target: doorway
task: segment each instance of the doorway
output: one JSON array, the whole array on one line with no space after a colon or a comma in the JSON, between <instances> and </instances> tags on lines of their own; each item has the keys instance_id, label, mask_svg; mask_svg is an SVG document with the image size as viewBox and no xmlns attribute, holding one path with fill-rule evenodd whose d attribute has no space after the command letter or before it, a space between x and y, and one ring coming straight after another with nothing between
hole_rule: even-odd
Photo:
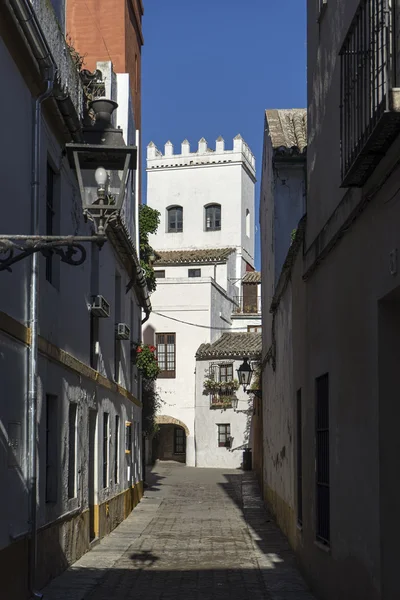
<instances>
[{"instance_id":1,"label":"doorway","mask_svg":"<svg viewBox=\"0 0 400 600\"><path fill-rule=\"evenodd\" d=\"M173 424L160 424L157 434L154 436L152 446L152 453L153 461L157 460L170 460L183 463L186 463L186 433L183 427Z\"/></svg>"},{"instance_id":2,"label":"doorway","mask_svg":"<svg viewBox=\"0 0 400 600\"><path fill-rule=\"evenodd\" d=\"M96 478L97 450L96 441L97 415L97 411L90 409L89 412L89 453L88 457L89 461L88 471L89 505L89 531L90 541L93 541L96 537L97 533L96 520L96 497L97 493Z\"/></svg>"}]
</instances>

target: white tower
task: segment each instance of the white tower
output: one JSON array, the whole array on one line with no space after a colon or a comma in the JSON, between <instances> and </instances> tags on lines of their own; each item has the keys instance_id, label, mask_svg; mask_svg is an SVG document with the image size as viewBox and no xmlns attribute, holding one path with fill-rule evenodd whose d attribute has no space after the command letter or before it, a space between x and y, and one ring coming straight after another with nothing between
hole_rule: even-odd
<instances>
[{"instance_id":1,"label":"white tower","mask_svg":"<svg viewBox=\"0 0 400 600\"><path fill-rule=\"evenodd\" d=\"M156 250L172 250L181 249L237 247L237 264L236 275L239 279L246 269L246 262L254 268L255 158L245 141L238 135L233 139L233 150L226 150L223 138L218 137L215 150L208 148L207 142L203 137L198 143L198 150L191 153L189 141L183 140L180 154L175 154L171 141L165 144L164 154L151 142L147 149L147 203L161 212L161 220L158 232L150 241Z\"/></svg>"}]
</instances>

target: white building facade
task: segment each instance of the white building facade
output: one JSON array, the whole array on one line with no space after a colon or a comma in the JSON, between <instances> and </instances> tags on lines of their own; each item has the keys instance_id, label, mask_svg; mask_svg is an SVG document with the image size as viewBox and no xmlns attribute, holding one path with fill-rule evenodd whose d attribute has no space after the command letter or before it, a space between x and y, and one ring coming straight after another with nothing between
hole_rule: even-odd
<instances>
[{"instance_id":1,"label":"white building facade","mask_svg":"<svg viewBox=\"0 0 400 600\"><path fill-rule=\"evenodd\" d=\"M38 450L37 465L33 464L37 487L29 477L32 460L28 444L28 399L29 359L32 348L30 308L31 257L12 265L12 272L0 271L0 380L3 393L0 402L0 425L1 451L0 472L2 517L0 527L0 556L3 598L24 600L58 574L88 550L92 542L110 532L131 510L142 495L141 428L141 386L137 369L131 360L131 343L141 343L141 319L150 307L145 290L135 283L126 291L139 264L134 241L137 236L136 206L139 201L133 187L125 199L122 217L100 251L97 245L86 244L86 259L78 267L61 262L59 256L39 256L39 342L36 441ZM1 6L0 19L7 21L7 32L0 37L0 64L4 79L8 81L8 92L2 99L6 115L2 137L7 152L2 153L0 172L4 193L9 200L3 210L0 235L30 234L35 230L31 212L32 190L36 184L39 190L39 234L44 235L92 235L91 225L84 223L77 180L65 154L65 143L83 141L83 89L81 80L67 49L63 30L49 2L10 2ZM42 49L58 69L58 79L48 81L53 93L43 103L39 120L40 152L36 158L32 151L33 127L32 102L45 87L39 63L33 58ZM123 109L129 106L129 87L115 83L111 96L120 104L114 125L121 126L125 142L132 145L135 137L134 116ZM28 579L28 567L33 551L29 538L36 533L37 549L35 581ZM101 318L91 308L97 295L105 297L109 307ZM130 339L116 339L116 323L127 323ZM33 532L31 493L36 499L37 524ZM113 72L109 64L102 65L104 81ZM32 181L32 169L36 159L39 167L37 180Z\"/></svg>"},{"instance_id":2,"label":"white building facade","mask_svg":"<svg viewBox=\"0 0 400 600\"><path fill-rule=\"evenodd\" d=\"M160 212L160 227L150 241L157 254L156 266L157 290L152 296L153 313L144 329L144 342L155 345L161 372L157 382L157 387L163 403L159 421L163 425L149 452L155 458L180 460L191 466L197 465L196 449L199 432L196 423L196 353L201 344L213 342L236 324L238 331L247 331L248 325L260 325L257 284L252 292L255 298L251 305L254 313L238 325L235 316L244 312L242 282L246 274L254 272L254 204L255 160L249 148L240 135L233 140L233 150L226 150L223 138L217 140L215 150L211 150L204 139L199 140L197 152L192 152L186 139L182 144L180 154L174 154L172 143L167 143L163 154L150 142L147 153L148 204ZM181 441L182 431L185 431L184 450Z\"/></svg>"}]
</instances>

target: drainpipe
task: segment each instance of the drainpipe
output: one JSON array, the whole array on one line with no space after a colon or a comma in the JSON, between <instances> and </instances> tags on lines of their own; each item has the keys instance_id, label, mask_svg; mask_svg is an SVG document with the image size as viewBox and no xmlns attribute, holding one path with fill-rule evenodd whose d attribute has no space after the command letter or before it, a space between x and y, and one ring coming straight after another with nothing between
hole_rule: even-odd
<instances>
[{"instance_id":1,"label":"drainpipe","mask_svg":"<svg viewBox=\"0 0 400 600\"><path fill-rule=\"evenodd\" d=\"M32 598L43 598L42 594L35 590L35 578L37 562L37 404L38 396L37 392L38 362L38 309L39 287L39 253L33 253L31 261L29 319L31 334L29 360L28 415L28 477L30 524L29 573L29 587ZM47 90L36 99L34 106L33 127L33 159L32 202L32 235L39 235L39 192L40 164L42 103L52 94L54 74L53 69L47 78Z\"/></svg>"}]
</instances>

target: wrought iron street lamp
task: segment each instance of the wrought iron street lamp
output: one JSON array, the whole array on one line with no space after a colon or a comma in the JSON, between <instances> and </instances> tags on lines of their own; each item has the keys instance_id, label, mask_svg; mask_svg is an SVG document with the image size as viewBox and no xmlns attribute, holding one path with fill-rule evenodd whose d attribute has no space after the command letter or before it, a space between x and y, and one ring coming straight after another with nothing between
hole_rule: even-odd
<instances>
[{"instance_id":1,"label":"wrought iron street lamp","mask_svg":"<svg viewBox=\"0 0 400 600\"><path fill-rule=\"evenodd\" d=\"M249 362L249 358L244 356L243 362L237 370L238 380L240 385L242 385L244 391L246 391L246 388L250 385L252 377L253 371Z\"/></svg>"},{"instance_id":2,"label":"wrought iron street lamp","mask_svg":"<svg viewBox=\"0 0 400 600\"><path fill-rule=\"evenodd\" d=\"M40 252L46 256L56 254L60 256L62 261L75 266L82 264L86 257L85 242L95 242L101 246L106 240L106 229L110 222L118 217L121 211L127 188L131 180L131 173L136 167L137 148L133 146L126 146L122 136L122 130L114 128L111 123L112 113L118 105L113 101L102 98L90 103L96 117L94 125L84 130L85 143L74 143L66 144L66 153L71 167L76 171L79 186L84 218L93 222L94 234L86 236L1 235L0 236L0 271L7 270L14 264L36 252Z\"/></svg>"}]
</instances>

